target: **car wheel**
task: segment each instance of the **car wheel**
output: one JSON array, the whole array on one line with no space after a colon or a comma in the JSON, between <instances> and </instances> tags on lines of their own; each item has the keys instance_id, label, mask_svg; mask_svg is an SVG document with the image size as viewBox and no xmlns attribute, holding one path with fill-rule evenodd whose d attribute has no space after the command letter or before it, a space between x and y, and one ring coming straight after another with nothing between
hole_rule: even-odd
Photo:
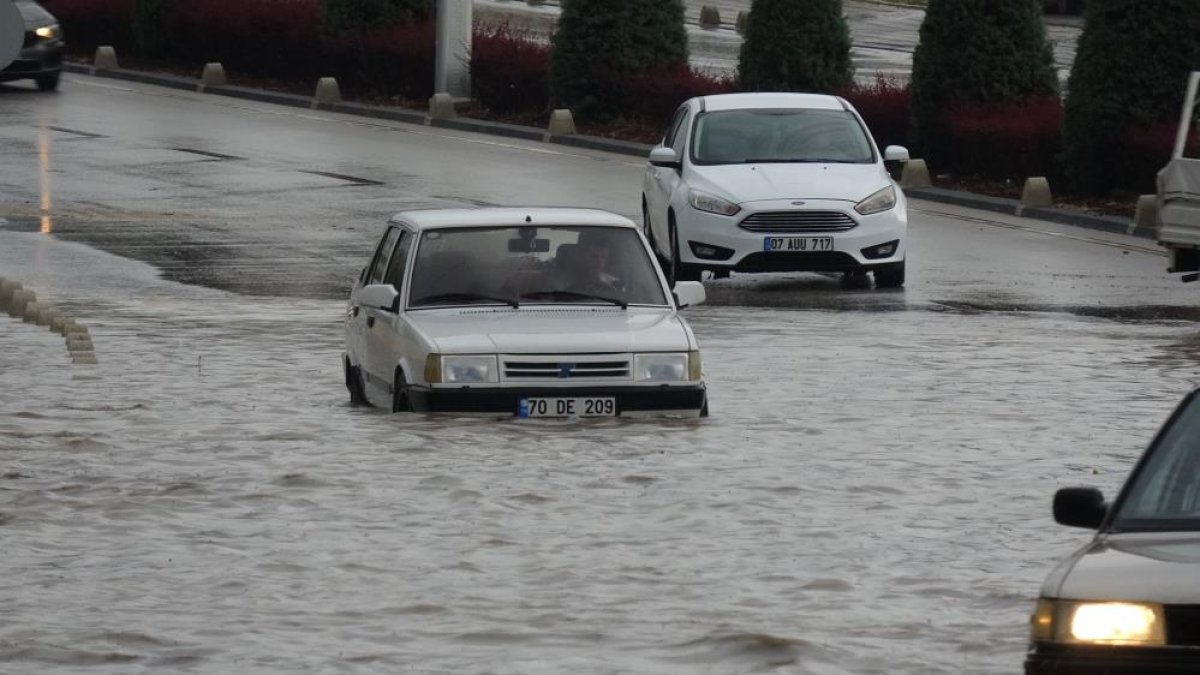
<instances>
[{"instance_id":1,"label":"car wheel","mask_svg":"<svg viewBox=\"0 0 1200 675\"><path fill-rule=\"evenodd\" d=\"M412 412L412 407L409 395L407 382L403 372L400 368L397 368L394 383L392 412Z\"/></svg>"},{"instance_id":2,"label":"car wheel","mask_svg":"<svg viewBox=\"0 0 1200 675\"><path fill-rule=\"evenodd\" d=\"M347 356L343 356L343 360L345 384L349 392L350 402L352 406L360 406L368 403L364 392L362 378L360 370L356 367L352 366Z\"/></svg>"},{"instance_id":3,"label":"car wheel","mask_svg":"<svg viewBox=\"0 0 1200 675\"><path fill-rule=\"evenodd\" d=\"M702 406L699 413L699 417L704 418L709 417L709 407L707 397L706 395L703 400Z\"/></svg>"},{"instance_id":4,"label":"car wheel","mask_svg":"<svg viewBox=\"0 0 1200 675\"><path fill-rule=\"evenodd\" d=\"M669 266L668 279L672 287L679 281L700 281L700 270L688 264L681 262L678 232L672 215L669 222L669 234L671 250L671 258Z\"/></svg>"},{"instance_id":5,"label":"car wheel","mask_svg":"<svg viewBox=\"0 0 1200 675\"><path fill-rule=\"evenodd\" d=\"M60 76L58 73L50 75L40 76L34 79L39 90L44 91L53 91L57 89L59 84Z\"/></svg>"},{"instance_id":6,"label":"car wheel","mask_svg":"<svg viewBox=\"0 0 1200 675\"><path fill-rule=\"evenodd\" d=\"M875 269L873 273L875 280L875 284L877 288L899 288L904 286L905 282L905 261L901 261L897 263L891 263Z\"/></svg>"},{"instance_id":7,"label":"car wheel","mask_svg":"<svg viewBox=\"0 0 1200 675\"><path fill-rule=\"evenodd\" d=\"M643 223L643 228L644 234L650 245L654 253L657 254L658 250L657 242L655 240L652 228L647 203L643 197L642 209Z\"/></svg>"}]
</instances>

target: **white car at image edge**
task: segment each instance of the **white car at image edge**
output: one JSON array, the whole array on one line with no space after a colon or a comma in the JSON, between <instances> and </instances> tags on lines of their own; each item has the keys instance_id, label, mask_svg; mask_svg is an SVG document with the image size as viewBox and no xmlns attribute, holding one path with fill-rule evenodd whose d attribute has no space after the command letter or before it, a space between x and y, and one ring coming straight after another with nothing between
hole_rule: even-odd
<instances>
[{"instance_id":1,"label":"white car at image edge","mask_svg":"<svg viewBox=\"0 0 1200 675\"><path fill-rule=\"evenodd\" d=\"M421 209L397 214L389 221L371 259L354 284L346 311L345 381L352 401L392 410L516 417L706 416L708 408L697 340L677 309L705 301L704 287L696 281L669 287L639 228L629 219L600 210L564 208Z\"/></svg>"},{"instance_id":2,"label":"white car at image edge","mask_svg":"<svg viewBox=\"0 0 1200 675\"><path fill-rule=\"evenodd\" d=\"M705 269L723 277L732 272L838 272L854 276L872 272L878 288L899 288L905 284L907 221L906 198L887 169L909 161L907 148L891 145L881 154L860 115L848 101L832 95L759 92L692 97L678 109L658 146L651 151L644 177L642 201L644 229L671 281L699 279Z\"/></svg>"}]
</instances>

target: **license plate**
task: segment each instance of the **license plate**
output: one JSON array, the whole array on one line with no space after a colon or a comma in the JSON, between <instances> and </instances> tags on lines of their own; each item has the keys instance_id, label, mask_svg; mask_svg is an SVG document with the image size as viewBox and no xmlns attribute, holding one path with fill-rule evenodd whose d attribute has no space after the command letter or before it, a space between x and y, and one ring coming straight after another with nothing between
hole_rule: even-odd
<instances>
[{"instance_id":1,"label":"license plate","mask_svg":"<svg viewBox=\"0 0 1200 675\"><path fill-rule=\"evenodd\" d=\"M833 238L829 237L764 237L763 250L769 252L780 251L793 252L833 251Z\"/></svg>"},{"instance_id":2,"label":"license plate","mask_svg":"<svg viewBox=\"0 0 1200 675\"><path fill-rule=\"evenodd\" d=\"M517 417L596 417L615 416L617 412L616 401L614 397L530 397L519 400Z\"/></svg>"}]
</instances>

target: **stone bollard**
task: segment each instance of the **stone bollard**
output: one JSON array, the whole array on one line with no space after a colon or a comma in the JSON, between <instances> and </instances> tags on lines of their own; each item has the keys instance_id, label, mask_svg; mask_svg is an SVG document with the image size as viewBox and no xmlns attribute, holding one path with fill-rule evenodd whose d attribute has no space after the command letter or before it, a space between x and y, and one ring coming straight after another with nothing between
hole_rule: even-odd
<instances>
[{"instance_id":1,"label":"stone bollard","mask_svg":"<svg viewBox=\"0 0 1200 675\"><path fill-rule=\"evenodd\" d=\"M73 352L71 355L73 363L81 365L96 365L98 362L95 354L91 352Z\"/></svg>"},{"instance_id":2,"label":"stone bollard","mask_svg":"<svg viewBox=\"0 0 1200 675\"><path fill-rule=\"evenodd\" d=\"M1021 208L1040 208L1053 206L1053 199L1050 187L1048 181L1045 177L1028 177L1023 188L1021 199Z\"/></svg>"},{"instance_id":3,"label":"stone bollard","mask_svg":"<svg viewBox=\"0 0 1200 675\"><path fill-rule=\"evenodd\" d=\"M50 327L52 324L53 320L57 315L57 311L52 307L44 306L38 311L35 322L37 326Z\"/></svg>"},{"instance_id":4,"label":"stone bollard","mask_svg":"<svg viewBox=\"0 0 1200 675\"><path fill-rule=\"evenodd\" d=\"M449 93L443 92L441 93L436 93L430 98L429 105L429 116L434 119L452 119L457 117L457 113L452 96Z\"/></svg>"},{"instance_id":5,"label":"stone bollard","mask_svg":"<svg viewBox=\"0 0 1200 675\"><path fill-rule=\"evenodd\" d=\"M932 182L926 162L922 159L911 159L904 164L900 182L902 187L909 188L932 187Z\"/></svg>"},{"instance_id":6,"label":"stone bollard","mask_svg":"<svg viewBox=\"0 0 1200 675\"><path fill-rule=\"evenodd\" d=\"M1148 195L1140 195L1137 201L1136 206L1134 222L1134 228L1146 228L1154 230L1158 227L1159 205L1158 196L1154 194Z\"/></svg>"},{"instance_id":7,"label":"stone bollard","mask_svg":"<svg viewBox=\"0 0 1200 675\"><path fill-rule=\"evenodd\" d=\"M36 302L36 296L31 290L25 289L20 289L15 291L7 308L8 313L15 318L19 318L23 316L26 306L31 302Z\"/></svg>"},{"instance_id":8,"label":"stone bollard","mask_svg":"<svg viewBox=\"0 0 1200 675\"><path fill-rule=\"evenodd\" d=\"M0 281L0 310L6 311L11 304L14 293L23 288L21 283L13 280Z\"/></svg>"},{"instance_id":9,"label":"stone bollard","mask_svg":"<svg viewBox=\"0 0 1200 675\"><path fill-rule=\"evenodd\" d=\"M311 107L315 109L324 104L338 103L342 100L339 86L336 79L332 77L321 77L318 82L312 102Z\"/></svg>"},{"instance_id":10,"label":"stone bollard","mask_svg":"<svg viewBox=\"0 0 1200 675\"><path fill-rule=\"evenodd\" d=\"M64 328L67 317L63 316L61 313L55 312L51 318L49 326L51 331L55 333L62 334L64 333Z\"/></svg>"},{"instance_id":11,"label":"stone bollard","mask_svg":"<svg viewBox=\"0 0 1200 675\"><path fill-rule=\"evenodd\" d=\"M735 25L736 32L739 34L745 34L749 19L749 12L744 10L738 12Z\"/></svg>"},{"instance_id":12,"label":"stone bollard","mask_svg":"<svg viewBox=\"0 0 1200 675\"><path fill-rule=\"evenodd\" d=\"M115 50L112 46L103 45L97 47L95 52L93 64L93 70L114 69L119 69L117 57Z\"/></svg>"},{"instance_id":13,"label":"stone bollard","mask_svg":"<svg viewBox=\"0 0 1200 675\"><path fill-rule=\"evenodd\" d=\"M94 351L94 346L89 336L74 336L74 335L67 338L66 343L67 348L69 352L84 351Z\"/></svg>"},{"instance_id":14,"label":"stone bollard","mask_svg":"<svg viewBox=\"0 0 1200 675\"><path fill-rule=\"evenodd\" d=\"M548 134L552 136L571 135L577 133L571 110L567 109L556 109L552 112L547 129Z\"/></svg>"},{"instance_id":15,"label":"stone bollard","mask_svg":"<svg viewBox=\"0 0 1200 675\"><path fill-rule=\"evenodd\" d=\"M218 62L211 62L205 64L202 71L200 83L197 87L197 91L202 92L208 87L217 86L224 86L227 82L225 72L222 64Z\"/></svg>"},{"instance_id":16,"label":"stone bollard","mask_svg":"<svg viewBox=\"0 0 1200 675\"><path fill-rule=\"evenodd\" d=\"M720 27L721 23L721 18L719 10L716 6L710 5L703 5L700 10L698 22L701 28L708 29L715 29Z\"/></svg>"},{"instance_id":17,"label":"stone bollard","mask_svg":"<svg viewBox=\"0 0 1200 675\"><path fill-rule=\"evenodd\" d=\"M26 304L22 313L22 320L26 323L36 323L38 313L45 307L40 302L32 301Z\"/></svg>"}]
</instances>

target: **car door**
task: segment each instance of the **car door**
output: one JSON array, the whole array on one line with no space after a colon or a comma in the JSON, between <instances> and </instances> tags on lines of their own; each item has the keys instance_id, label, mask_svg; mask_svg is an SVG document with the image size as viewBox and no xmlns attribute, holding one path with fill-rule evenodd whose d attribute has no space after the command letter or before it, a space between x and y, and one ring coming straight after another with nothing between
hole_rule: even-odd
<instances>
[{"instance_id":1,"label":"car door","mask_svg":"<svg viewBox=\"0 0 1200 675\"><path fill-rule=\"evenodd\" d=\"M378 279L372 283L391 284L400 295L395 307L390 308L362 307L365 319L363 370L370 382L367 386L373 388L386 398L390 397L396 366L404 361L404 355L409 351L407 347L412 341L406 330L407 325L399 320L406 286L406 277L414 233L407 229L397 227L397 233L387 260L380 269Z\"/></svg>"},{"instance_id":2,"label":"car door","mask_svg":"<svg viewBox=\"0 0 1200 675\"><path fill-rule=\"evenodd\" d=\"M360 274L352 290L347 311L347 352L352 363L361 369L365 359L367 323L368 316L359 302L358 295L362 288L381 279L399 235L399 227L390 223L381 238L367 266Z\"/></svg>"},{"instance_id":3,"label":"car door","mask_svg":"<svg viewBox=\"0 0 1200 675\"><path fill-rule=\"evenodd\" d=\"M647 164L645 191L651 224L650 236L660 253L669 253L666 249L669 240L668 229L668 213L672 196L682 180L681 170ZM691 117L689 105L685 103L677 111L659 147L670 147L675 150L678 159L682 162L686 151L687 130Z\"/></svg>"}]
</instances>

